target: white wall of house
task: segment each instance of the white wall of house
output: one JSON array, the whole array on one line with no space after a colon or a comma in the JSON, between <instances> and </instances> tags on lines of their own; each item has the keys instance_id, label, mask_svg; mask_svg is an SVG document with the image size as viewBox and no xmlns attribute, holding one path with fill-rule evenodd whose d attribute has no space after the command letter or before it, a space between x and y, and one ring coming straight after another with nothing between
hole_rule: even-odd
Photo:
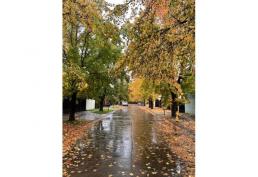
<instances>
[{"instance_id":1,"label":"white wall of house","mask_svg":"<svg viewBox=\"0 0 258 177\"><path fill-rule=\"evenodd\" d=\"M96 109L95 108L95 100L91 99L87 99L86 102L86 110Z\"/></svg>"},{"instance_id":2,"label":"white wall of house","mask_svg":"<svg viewBox=\"0 0 258 177\"><path fill-rule=\"evenodd\" d=\"M185 112L188 113L195 115L195 96L193 95L189 95L188 98L190 102L191 103L185 104Z\"/></svg>"}]
</instances>

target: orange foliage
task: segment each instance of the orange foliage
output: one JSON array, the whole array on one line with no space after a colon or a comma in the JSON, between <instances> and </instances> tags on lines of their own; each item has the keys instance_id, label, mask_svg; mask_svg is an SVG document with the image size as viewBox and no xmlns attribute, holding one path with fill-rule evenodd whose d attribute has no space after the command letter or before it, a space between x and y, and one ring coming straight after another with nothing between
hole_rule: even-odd
<instances>
[{"instance_id":1,"label":"orange foliage","mask_svg":"<svg viewBox=\"0 0 258 177\"><path fill-rule=\"evenodd\" d=\"M138 101L142 101L142 98L141 91L140 91L143 80L139 78L135 78L129 85L129 100L134 102Z\"/></svg>"}]
</instances>

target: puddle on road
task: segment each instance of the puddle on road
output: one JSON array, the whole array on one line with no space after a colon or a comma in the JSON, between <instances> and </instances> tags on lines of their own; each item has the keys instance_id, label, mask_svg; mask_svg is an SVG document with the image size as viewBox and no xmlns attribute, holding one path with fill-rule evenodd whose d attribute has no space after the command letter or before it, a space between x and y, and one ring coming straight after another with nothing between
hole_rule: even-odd
<instances>
[{"instance_id":1,"label":"puddle on road","mask_svg":"<svg viewBox=\"0 0 258 177\"><path fill-rule=\"evenodd\" d=\"M96 123L89 131L85 138L78 140L74 148L68 155L64 157L64 164L71 164L68 169L69 174L73 177L109 177L134 176L168 176L179 177L184 176L184 171L183 164L174 153L170 151L170 149L160 135L155 131L153 118L152 115L141 110L135 106L129 106L129 107L111 114L108 118Z\"/></svg>"}]
</instances>

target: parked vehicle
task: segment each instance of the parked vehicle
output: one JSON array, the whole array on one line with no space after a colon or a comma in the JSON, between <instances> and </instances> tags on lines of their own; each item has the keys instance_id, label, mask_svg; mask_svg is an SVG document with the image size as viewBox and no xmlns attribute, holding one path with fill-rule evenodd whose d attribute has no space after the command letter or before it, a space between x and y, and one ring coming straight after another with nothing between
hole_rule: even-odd
<instances>
[{"instance_id":1,"label":"parked vehicle","mask_svg":"<svg viewBox=\"0 0 258 177\"><path fill-rule=\"evenodd\" d=\"M144 106L144 103L142 102L138 102L137 105L142 106Z\"/></svg>"},{"instance_id":2,"label":"parked vehicle","mask_svg":"<svg viewBox=\"0 0 258 177\"><path fill-rule=\"evenodd\" d=\"M128 106L128 102L126 101L122 101L122 106Z\"/></svg>"}]
</instances>

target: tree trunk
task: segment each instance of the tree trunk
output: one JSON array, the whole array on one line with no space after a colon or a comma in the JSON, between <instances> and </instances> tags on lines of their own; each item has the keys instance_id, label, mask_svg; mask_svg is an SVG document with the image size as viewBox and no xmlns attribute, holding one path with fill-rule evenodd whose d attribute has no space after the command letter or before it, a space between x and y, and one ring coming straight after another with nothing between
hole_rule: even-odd
<instances>
[{"instance_id":1,"label":"tree trunk","mask_svg":"<svg viewBox=\"0 0 258 177\"><path fill-rule=\"evenodd\" d=\"M145 98L143 101L143 106L145 106Z\"/></svg>"},{"instance_id":2,"label":"tree trunk","mask_svg":"<svg viewBox=\"0 0 258 177\"><path fill-rule=\"evenodd\" d=\"M176 99L176 93L175 95L172 91L171 93L171 97L172 99L170 108L171 110L171 117L175 117L176 116L177 106L175 99Z\"/></svg>"},{"instance_id":3,"label":"tree trunk","mask_svg":"<svg viewBox=\"0 0 258 177\"><path fill-rule=\"evenodd\" d=\"M152 98L149 98L149 108L153 109L153 102Z\"/></svg>"},{"instance_id":4,"label":"tree trunk","mask_svg":"<svg viewBox=\"0 0 258 177\"><path fill-rule=\"evenodd\" d=\"M69 117L69 121L74 121L75 119L76 104L76 99L77 93L73 93L72 96L72 98L70 102L70 110Z\"/></svg>"},{"instance_id":5,"label":"tree trunk","mask_svg":"<svg viewBox=\"0 0 258 177\"><path fill-rule=\"evenodd\" d=\"M105 96L101 96L100 98L100 102L99 111L103 112L104 104Z\"/></svg>"}]
</instances>

